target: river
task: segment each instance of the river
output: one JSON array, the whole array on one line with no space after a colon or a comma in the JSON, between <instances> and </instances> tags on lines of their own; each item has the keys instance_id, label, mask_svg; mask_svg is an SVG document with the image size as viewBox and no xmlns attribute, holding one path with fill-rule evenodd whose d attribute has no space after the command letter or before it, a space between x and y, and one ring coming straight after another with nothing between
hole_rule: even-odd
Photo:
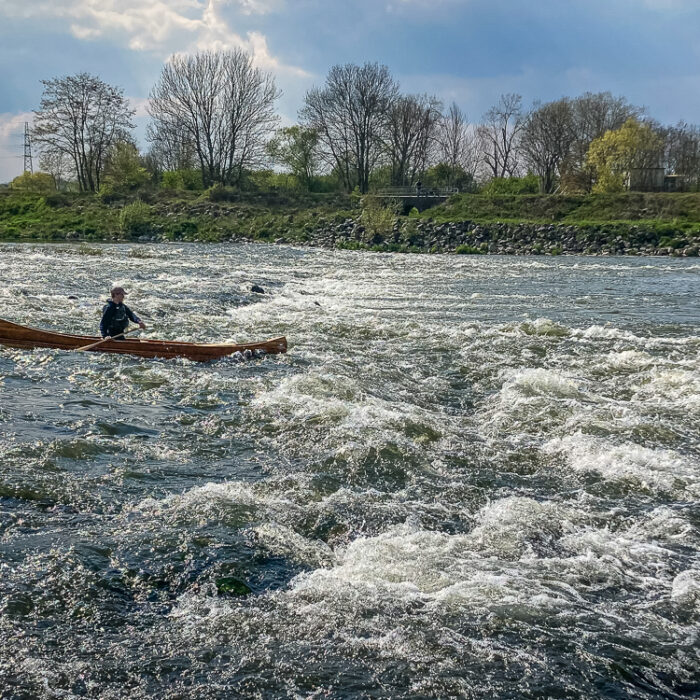
<instances>
[{"instance_id":1,"label":"river","mask_svg":"<svg viewBox=\"0 0 700 700\"><path fill-rule=\"evenodd\" d=\"M5 698L445 698L691 698L700 689L700 264L692 259L403 255L255 245L94 245L0 244L0 316L36 327L95 334L110 285L119 283L130 292L126 302L150 325L144 336L210 342L258 340L286 334L290 352L241 363L226 359L208 364L101 354L0 348L0 697ZM267 293L250 293L255 282Z\"/></svg>"}]
</instances>

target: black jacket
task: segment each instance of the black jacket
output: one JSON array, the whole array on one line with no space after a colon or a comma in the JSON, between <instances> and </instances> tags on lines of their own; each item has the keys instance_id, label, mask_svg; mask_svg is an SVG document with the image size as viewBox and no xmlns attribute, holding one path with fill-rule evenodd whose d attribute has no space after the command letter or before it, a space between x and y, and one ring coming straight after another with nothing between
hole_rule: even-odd
<instances>
[{"instance_id":1,"label":"black jacket","mask_svg":"<svg viewBox=\"0 0 700 700\"><path fill-rule=\"evenodd\" d=\"M138 325L141 321L124 303L116 304L113 300L109 300L103 309L103 313L100 325L100 332L103 337L108 336L112 337L123 333L127 328L130 320Z\"/></svg>"}]
</instances>

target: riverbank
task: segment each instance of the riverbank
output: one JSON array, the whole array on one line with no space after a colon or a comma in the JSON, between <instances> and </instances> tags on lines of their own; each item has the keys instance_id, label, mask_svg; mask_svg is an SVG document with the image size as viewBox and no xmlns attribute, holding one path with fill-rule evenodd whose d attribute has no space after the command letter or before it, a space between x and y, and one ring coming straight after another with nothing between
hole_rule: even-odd
<instances>
[{"instance_id":1,"label":"riverbank","mask_svg":"<svg viewBox=\"0 0 700 700\"><path fill-rule=\"evenodd\" d=\"M42 196L23 193L6 193L0 196L0 240L103 241L165 242L170 241L255 241L334 248L400 252L431 252L469 254L555 255L560 254L697 256L700 251L700 194L653 194L629 193L617 195L488 197L475 195L459 195L423 213L398 214L380 200L369 206L358 197L343 194L241 193L220 189L202 193L145 192L138 198L53 194Z\"/></svg>"}]
</instances>

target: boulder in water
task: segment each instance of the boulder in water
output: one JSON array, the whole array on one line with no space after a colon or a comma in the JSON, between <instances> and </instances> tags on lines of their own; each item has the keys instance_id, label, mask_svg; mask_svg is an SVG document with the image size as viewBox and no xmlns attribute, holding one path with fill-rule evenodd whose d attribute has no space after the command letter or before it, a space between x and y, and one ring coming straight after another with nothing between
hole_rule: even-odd
<instances>
[{"instance_id":1,"label":"boulder in water","mask_svg":"<svg viewBox=\"0 0 700 700\"><path fill-rule=\"evenodd\" d=\"M251 291L255 293L263 294L265 293L264 289L260 286L254 283L251 287Z\"/></svg>"}]
</instances>

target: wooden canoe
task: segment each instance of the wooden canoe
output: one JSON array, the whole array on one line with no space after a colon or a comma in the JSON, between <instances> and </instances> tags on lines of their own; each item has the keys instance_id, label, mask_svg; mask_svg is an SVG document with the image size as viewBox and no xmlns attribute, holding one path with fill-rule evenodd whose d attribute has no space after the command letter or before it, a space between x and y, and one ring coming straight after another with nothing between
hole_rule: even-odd
<instances>
[{"instance_id":1,"label":"wooden canoe","mask_svg":"<svg viewBox=\"0 0 700 700\"><path fill-rule=\"evenodd\" d=\"M240 344L204 344L172 341L126 338L122 340L109 340L87 351L137 355L143 357L173 358L182 357L202 362L211 360L238 352L262 350L268 355L287 352L287 342L285 337L274 338L263 342ZM0 344L16 348L34 348L41 347L74 350L102 340L98 337L66 334L36 329L0 319Z\"/></svg>"}]
</instances>

